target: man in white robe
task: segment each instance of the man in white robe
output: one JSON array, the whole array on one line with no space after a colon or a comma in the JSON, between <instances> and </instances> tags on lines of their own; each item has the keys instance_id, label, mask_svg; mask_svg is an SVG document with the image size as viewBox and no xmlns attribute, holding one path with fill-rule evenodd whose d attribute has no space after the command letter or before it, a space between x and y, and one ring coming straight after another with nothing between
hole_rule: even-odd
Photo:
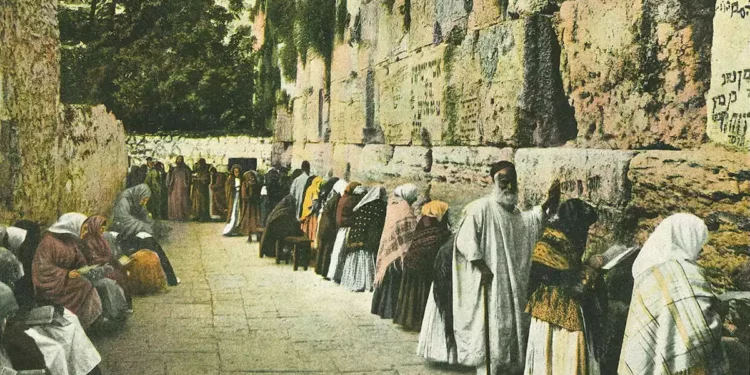
<instances>
[{"instance_id":1,"label":"man in white robe","mask_svg":"<svg viewBox=\"0 0 750 375\"><path fill-rule=\"evenodd\" d=\"M301 166L302 174L293 180L290 189L290 194L296 199L297 211L296 215L299 221L302 213L302 203L304 199L306 183L310 176L310 165L308 161L303 161Z\"/></svg>"},{"instance_id":2,"label":"man in white robe","mask_svg":"<svg viewBox=\"0 0 750 375\"><path fill-rule=\"evenodd\" d=\"M506 160L493 165L490 173L494 182L492 194L471 203L465 209L465 214L458 231L453 253L453 298L454 330L456 341L458 362L464 365L477 367L477 374L486 374L484 319L484 302L482 284L487 286L489 294L489 322L490 364L492 374L521 374L523 370L530 319L525 310L527 299L527 288L533 247L542 234L546 211L554 212L559 204L560 194L559 183L555 182L550 189L548 199L543 205L522 213L517 207L517 179L514 165Z\"/></svg>"}]
</instances>

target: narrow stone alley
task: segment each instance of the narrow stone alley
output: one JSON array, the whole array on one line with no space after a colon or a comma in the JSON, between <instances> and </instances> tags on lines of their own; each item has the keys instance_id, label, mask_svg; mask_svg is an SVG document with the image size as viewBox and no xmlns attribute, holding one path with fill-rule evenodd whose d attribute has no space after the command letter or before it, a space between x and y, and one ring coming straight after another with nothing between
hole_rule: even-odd
<instances>
[{"instance_id":1,"label":"narrow stone alley","mask_svg":"<svg viewBox=\"0 0 750 375\"><path fill-rule=\"evenodd\" d=\"M390 321L370 314L371 293L352 293L316 275L313 269L293 271L291 265L276 265L273 259L258 257L257 243L249 244L241 237L226 238L220 235L222 224L169 223L173 230L165 247L183 283L162 294L136 298L134 302L135 311L121 331L92 338L102 356L102 369L106 375L163 375L266 373L316 373L325 374L348 373L409 374L453 373L470 370L426 364L415 352L418 334L404 331Z\"/></svg>"}]
</instances>

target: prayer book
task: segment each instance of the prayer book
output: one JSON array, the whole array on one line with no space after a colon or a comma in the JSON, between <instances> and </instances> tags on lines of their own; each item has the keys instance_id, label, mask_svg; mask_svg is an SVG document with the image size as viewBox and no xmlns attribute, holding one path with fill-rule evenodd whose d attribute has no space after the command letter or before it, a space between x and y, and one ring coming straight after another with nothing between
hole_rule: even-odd
<instances>
[{"instance_id":1,"label":"prayer book","mask_svg":"<svg viewBox=\"0 0 750 375\"><path fill-rule=\"evenodd\" d=\"M35 325L42 325L51 323L53 321L55 314L55 310L54 306L49 305L35 308L31 310L26 314L25 319L25 324L30 326Z\"/></svg>"},{"instance_id":2,"label":"prayer book","mask_svg":"<svg viewBox=\"0 0 750 375\"><path fill-rule=\"evenodd\" d=\"M602 268L604 270L609 270L611 269L636 252L641 248L637 246L627 247L620 245L616 245L611 247L603 254L602 254L607 262Z\"/></svg>"},{"instance_id":3,"label":"prayer book","mask_svg":"<svg viewBox=\"0 0 750 375\"><path fill-rule=\"evenodd\" d=\"M118 263L119 261L120 265L125 266L134 260L133 259L133 258L128 256L122 255L118 260Z\"/></svg>"},{"instance_id":4,"label":"prayer book","mask_svg":"<svg viewBox=\"0 0 750 375\"><path fill-rule=\"evenodd\" d=\"M150 234L145 232L140 232L135 236L142 239L150 238L154 237Z\"/></svg>"}]
</instances>

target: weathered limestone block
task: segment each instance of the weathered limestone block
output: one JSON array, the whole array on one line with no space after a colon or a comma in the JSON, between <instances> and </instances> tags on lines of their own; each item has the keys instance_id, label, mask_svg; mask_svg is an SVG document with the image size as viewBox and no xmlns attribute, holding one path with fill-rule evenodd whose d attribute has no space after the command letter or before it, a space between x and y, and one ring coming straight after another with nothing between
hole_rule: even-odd
<instances>
[{"instance_id":1,"label":"weathered limestone block","mask_svg":"<svg viewBox=\"0 0 750 375\"><path fill-rule=\"evenodd\" d=\"M468 25L468 17L472 7L472 1L436 1L436 18L433 33L433 42L438 35L441 41L447 40L452 30L466 30Z\"/></svg>"},{"instance_id":2,"label":"weathered limestone block","mask_svg":"<svg viewBox=\"0 0 750 375\"><path fill-rule=\"evenodd\" d=\"M470 30L480 29L492 25L501 21L504 10L501 10L499 6L500 2L497 0L472 0L473 5L472 11L469 15L468 22L468 26Z\"/></svg>"},{"instance_id":3,"label":"weathered limestone block","mask_svg":"<svg viewBox=\"0 0 750 375\"><path fill-rule=\"evenodd\" d=\"M274 139L278 142L289 142L293 141L293 112L284 105L280 105L276 107L276 115L273 127L274 127Z\"/></svg>"},{"instance_id":4,"label":"weathered limestone block","mask_svg":"<svg viewBox=\"0 0 750 375\"><path fill-rule=\"evenodd\" d=\"M300 168L302 162L306 160L311 164L311 173L318 175L325 175L332 167L333 145L329 143L298 143L294 143L291 164L292 169Z\"/></svg>"},{"instance_id":5,"label":"weathered limestone block","mask_svg":"<svg viewBox=\"0 0 750 375\"><path fill-rule=\"evenodd\" d=\"M705 93L708 89L713 6L711 2L679 0L664 2L648 0L632 0L617 2L598 0L576 0L563 2L558 17L558 30L562 47L560 67L569 101L574 108L578 127L578 144L587 147L618 148L642 148L664 144L680 148L697 146L704 140L706 121Z\"/></svg>"},{"instance_id":6,"label":"weathered limestone block","mask_svg":"<svg viewBox=\"0 0 750 375\"><path fill-rule=\"evenodd\" d=\"M65 107L62 118L63 132L60 144L62 150L59 171L62 190L56 209L61 213L74 211L90 214L109 214L115 198L124 187L128 166L128 158L123 124L101 104L94 107L79 105Z\"/></svg>"},{"instance_id":7,"label":"weathered limestone block","mask_svg":"<svg viewBox=\"0 0 750 375\"><path fill-rule=\"evenodd\" d=\"M366 181L384 181L384 172L387 168L388 163L391 161L394 155L394 147L390 145L378 144L368 144L362 149L358 163L354 175L359 179Z\"/></svg>"},{"instance_id":8,"label":"weathered limestone block","mask_svg":"<svg viewBox=\"0 0 750 375\"><path fill-rule=\"evenodd\" d=\"M375 76L378 83L378 118L380 126L383 130L386 142L390 144L407 144L412 140L411 107L410 101L411 95L409 74L410 70L409 60L401 60L379 68L375 71Z\"/></svg>"},{"instance_id":9,"label":"weathered limestone block","mask_svg":"<svg viewBox=\"0 0 750 375\"><path fill-rule=\"evenodd\" d=\"M409 38L409 49L413 51L433 44L434 40L434 31L436 19L436 3L441 2L440 0L411 0L409 13L410 17Z\"/></svg>"},{"instance_id":10,"label":"weathered limestone block","mask_svg":"<svg viewBox=\"0 0 750 375\"><path fill-rule=\"evenodd\" d=\"M650 151L637 155L631 162L628 177L632 182L632 197L631 208L640 218L637 228L636 241L642 244L662 219L673 213L688 212L706 219L713 214L721 214L718 230L712 232L700 262L707 269L710 280L716 287L734 289L735 272L750 260L750 236L744 222L750 215L750 159L747 154L727 151L717 146L707 145L700 149L692 151Z\"/></svg>"},{"instance_id":11,"label":"weathered limestone block","mask_svg":"<svg viewBox=\"0 0 750 375\"><path fill-rule=\"evenodd\" d=\"M325 129L324 116L325 110L328 104L325 99L325 64L322 58L309 54L307 64L298 63L297 86L297 95L293 100L294 123L293 136L295 141L319 141L324 138Z\"/></svg>"},{"instance_id":12,"label":"weathered limestone block","mask_svg":"<svg viewBox=\"0 0 750 375\"><path fill-rule=\"evenodd\" d=\"M404 6L405 0L395 0L391 9L384 2L374 7L368 7L362 13L363 25L366 24L375 29L375 45L370 47L374 48L373 64L377 64L393 62L408 55L410 34L405 32L404 17L400 11Z\"/></svg>"},{"instance_id":13,"label":"weathered limestone block","mask_svg":"<svg viewBox=\"0 0 750 375\"><path fill-rule=\"evenodd\" d=\"M492 164L502 160L513 160L514 152L513 148L479 147L467 147L439 146L432 149L432 154L433 162L431 172L431 176L443 179L449 183L476 184L483 186L487 186L491 184L491 179L489 176L489 171Z\"/></svg>"},{"instance_id":14,"label":"weathered limestone block","mask_svg":"<svg viewBox=\"0 0 750 375\"><path fill-rule=\"evenodd\" d=\"M333 151L331 167L332 167L334 175L341 178L342 176L349 181L354 181L353 179L361 177L363 172L369 169L366 163L361 165L362 156L361 158L364 146L352 144L335 144L333 147Z\"/></svg>"},{"instance_id":15,"label":"weathered limestone block","mask_svg":"<svg viewBox=\"0 0 750 375\"><path fill-rule=\"evenodd\" d=\"M56 0L17 0L0 2L0 84L0 220L8 221L19 216L45 222L58 218L56 205L59 198L59 181L55 173L58 153L59 113L59 36Z\"/></svg>"},{"instance_id":16,"label":"weathered limestone block","mask_svg":"<svg viewBox=\"0 0 750 375\"><path fill-rule=\"evenodd\" d=\"M590 229L589 251L598 252L610 246L616 241L625 241L632 232L631 223L626 211L627 205L631 198L631 189L628 177L628 167L636 152L591 149L552 148L548 149L520 149L515 152L515 159L519 183L519 198L522 205L528 208L542 203L547 197L548 190L555 178L560 181L563 199L579 198L588 202L597 208L600 220Z\"/></svg>"},{"instance_id":17,"label":"weathered limestone block","mask_svg":"<svg viewBox=\"0 0 750 375\"><path fill-rule=\"evenodd\" d=\"M710 139L716 142L737 146L747 149L750 144L750 134L747 130L750 119L750 98L747 94L747 89L750 85L750 26L746 20L750 15L750 1L745 0L736 2L724 1L717 2L713 24L713 43L711 51L711 86L707 98L708 119L707 134Z\"/></svg>"},{"instance_id":18,"label":"weathered limestone block","mask_svg":"<svg viewBox=\"0 0 750 375\"><path fill-rule=\"evenodd\" d=\"M387 166L383 170L383 175L390 178L401 178L424 179L428 179L428 172L427 168L429 165L427 155L431 155L431 151L428 147L412 146L396 146L393 152L393 156Z\"/></svg>"},{"instance_id":19,"label":"weathered limestone block","mask_svg":"<svg viewBox=\"0 0 750 375\"><path fill-rule=\"evenodd\" d=\"M363 129L366 125L366 107L367 103L366 90L366 71L364 78L357 72L351 72L350 76L343 80L332 82L331 87L330 125L331 129L330 141L336 142L357 143L363 143Z\"/></svg>"}]
</instances>

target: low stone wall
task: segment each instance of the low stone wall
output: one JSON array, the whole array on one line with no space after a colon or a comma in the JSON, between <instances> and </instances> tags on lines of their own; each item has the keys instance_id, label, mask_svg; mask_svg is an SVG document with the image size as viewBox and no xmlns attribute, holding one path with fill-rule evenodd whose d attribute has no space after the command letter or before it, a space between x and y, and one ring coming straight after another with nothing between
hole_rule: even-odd
<instances>
[{"instance_id":1,"label":"low stone wall","mask_svg":"<svg viewBox=\"0 0 750 375\"><path fill-rule=\"evenodd\" d=\"M141 165L145 163L147 157L152 157L168 165L174 163L175 156L183 155L187 165L192 166L201 158L205 158L208 164L219 165L227 165L230 158L256 158L258 162L258 169L263 170L270 168L274 147L270 138L257 138L245 136L196 137L172 135L148 135L130 134L127 138L127 148L130 161L130 165Z\"/></svg>"}]
</instances>

